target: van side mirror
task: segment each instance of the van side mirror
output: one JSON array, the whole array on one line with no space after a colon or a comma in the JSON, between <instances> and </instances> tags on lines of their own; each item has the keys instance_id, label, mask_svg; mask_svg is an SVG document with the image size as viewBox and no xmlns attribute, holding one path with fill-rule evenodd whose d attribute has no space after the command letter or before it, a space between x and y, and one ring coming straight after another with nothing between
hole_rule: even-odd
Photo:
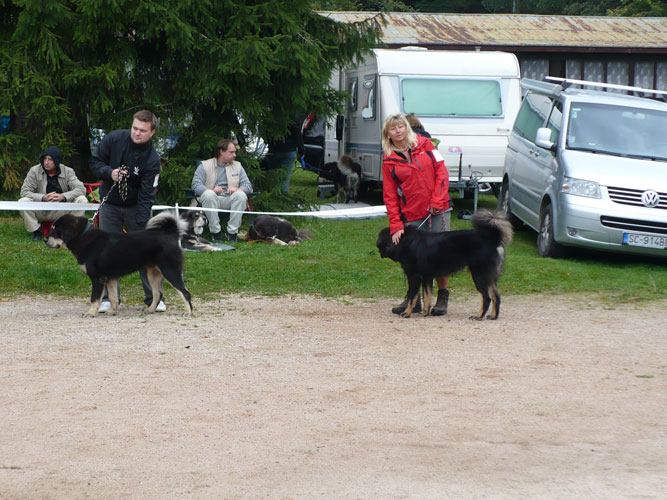
<instances>
[{"instance_id":1,"label":"van side mirror","mask_svg":"<svg viewBox=\"0 0 667 500\"><path fill-rule=\"evenodd\" d=\"M335 136L337 141L341 141L343 138L344 125L345 121L345 117L342 115L337 115L336 119L335 130Z\"/></svg>"},{"instance_id":2,"label":"van side mirror","mask_svg":"<svg viewBox=\"0 0 667 500\"><path fill-rule=\"evenodd\" d=\"M557 144L551 141L551 137L552 131L548 128L539 128L537 131L535 144L540 147L552 151L556 151Z\"/></svg>"}]
</instances>

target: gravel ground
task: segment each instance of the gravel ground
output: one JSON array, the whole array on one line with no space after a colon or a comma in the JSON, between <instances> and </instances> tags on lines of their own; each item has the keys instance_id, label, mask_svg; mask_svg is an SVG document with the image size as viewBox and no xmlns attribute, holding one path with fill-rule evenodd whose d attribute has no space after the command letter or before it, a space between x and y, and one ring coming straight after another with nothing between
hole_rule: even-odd
<instances>
[{"instance_id":1,"label":"gravel ground","mask_svg":"<svg viewBox=\"0 0 667 500\"><path fill-rule=\"evenodd\" d=\"M594 297L504 296L500 320L477 322L468 319L479 307L477 297L457 297L454 290L449 316L403 319L388 312L393 302L309 297L224 297L214 302L197 302L194 318L181 317L181 305L172 302L166 314L141 315L139 306L122 306L117 317L80 318L87 307L84 298L27 297L0 301L3 348L0 352L0 496L1 500L68 499L429 499L664 499L667 495L667 301L608 307Z\"/></svg>"}]
</instances>

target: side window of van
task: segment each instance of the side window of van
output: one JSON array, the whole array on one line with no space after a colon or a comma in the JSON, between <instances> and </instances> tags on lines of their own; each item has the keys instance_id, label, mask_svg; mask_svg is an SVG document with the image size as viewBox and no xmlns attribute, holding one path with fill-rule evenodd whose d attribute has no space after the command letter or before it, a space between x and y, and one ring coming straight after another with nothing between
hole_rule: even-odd
<instances>
[{"instance_id":1,"label":"side window of van","mask_svg":"<svg viewBox=\"0 0 667 500\"><path fill-rule=\"evenodd\" d=\"M349 110L353 111L357 111L358 87L358 79L359 78L355 77L350 79L348 90L350 96L348 106Z\"/></svg>"},{"instance_id":2,"label":"side window of van","mask_svg":"<svg viewBox=\"0 0 667 500\"><path fill-rule=\"evenodd\" d=\"M547 127L551 129L551 142L557 143L560 134L562 122L562 102L557 101L552 109L548 122Z\"/></svg>"},{"instance_id":3,"label":"side window of van","mask_svg":"<svg viewBox=\"0 0 667 500\"><path fill-rule=\"evenodd\" d=\"M362 118L365 120L375 120L376 110L375 108L376 94L375 75L365 76L362 86L362 101L363 105L362 112Z\"/></svg>"},{"instance_id":4,"label":"side window of van","mask_svg":"<svg viewBox=\"0 0 667 500\"><path fill-rule=\"evenodd\" d=\"M528 93L525 97L514 124L514 131L521 136L530 141L534 142L536 138L537 129L544 126L552 106L552 100L548 97L543 95L532 93Z\"/></svg>"}]
</instances>

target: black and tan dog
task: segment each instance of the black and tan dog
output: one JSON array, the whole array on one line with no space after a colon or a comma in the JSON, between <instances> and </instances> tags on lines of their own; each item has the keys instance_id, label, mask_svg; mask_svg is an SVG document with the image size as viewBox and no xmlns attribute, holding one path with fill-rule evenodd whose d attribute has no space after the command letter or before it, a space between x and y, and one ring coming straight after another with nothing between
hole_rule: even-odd
<instances>
[{"instance_id":1,"label":"black and tan dog","mask_svg":"<svg viewBox=\"0 0 667 500\"><path fill-rule=\"evenodd\" d=\"M205 228L208 224L208 219L204 211L200 210L188 210L181 213L180 218L187 223L186 233L181 238L181 247L186 250L203 251L220 251L221 249L214 246L207 240L201 236Z\"/></svg>"},{"instance_id":2,"label":"black and tan dog","mask_svg":"<svg viewBox=\"0 0 667 500\"><path fill-rule=\"evenodd\" d=\"M408 305L402 316L409 318L418 300L421 286L423 289L424 305L422 313L425 317L430 314L433 289L433 278L439 276L449 276L467 266L477 289L483 298L479 314L470 319L483 320L492 302L493 310L487 319L498 319L501 299L497 285L505 255L504 246L512 240L512 227L502 213L493 213L487 210L479 210L472 219L474 229L435 233L407 226L398 244L394 245L388 228L382 229L378 235L377 244L381 257L386 257L400 263L408 281Z\"/></svg>"},{"instance_id":3,"label":"black and tan dog","mask_svg":"<svg viewBox=\"0 0 667 500\"><path fill-rule=\"evenodd\" d=\"M255 218L249 228L247 241L262 241L273 244L286 245L295 245L301 243L303 239L312 239L311 233L307 230L296 230L294 226L290 222L283 218L267 215L262 215Z\"/></svg>"},{"instance_id":4,"label":"black and tan dog","mask_svg":"<svg viewBox=\"0 0 667 500\"><path fill-rule=\"evenodd\" d=\"M152 290L153 301L144 311L150 313L154 313L161 294L163 278L167 280L180 294L184 302L186 316L192 314L191 294L185 287L183 278L184 260L183 251L178 242L185 230L185 223L169 213L163 212L149 220L145 230L127 233L108 233L89 225L87 218L66 214L55 222L52 231L44 242L51 248L63 248L69 250L76 258L81 267L92 281L91 306L84 316L92 317L97 314L105 287L107 289L111 305L110 314L116 314L119 302L117 282L121 277L145 268Z\"/></svg>"},{"instance_id":5,"label":"black and tan dog","mask_svg":"<svg viewBox=\"0 0 667 500\"><path fill-rule=\"evenodd\" d=\"M338 162L331 162L324 165L324 169L319 175L333 183L336 194L336 202L340 202L340 190L343 189L345 196L345 203L357 200L361 179L361 167L358 163L354 161L350 155L342 155Z\"/></svg>"}]
</instances>

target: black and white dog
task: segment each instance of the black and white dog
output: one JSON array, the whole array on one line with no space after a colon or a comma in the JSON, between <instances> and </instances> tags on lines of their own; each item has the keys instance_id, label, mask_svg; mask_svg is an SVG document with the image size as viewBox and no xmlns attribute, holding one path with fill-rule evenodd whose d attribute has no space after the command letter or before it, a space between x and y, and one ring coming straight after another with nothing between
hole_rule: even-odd
<instances>
[{"instance_id":1,"label":"black and white dog","mask_svg":"<svg viewBox=\"0 0 667 500\"><path fill-rule=\"evenodd\" d=\"M248 233L248 241L262 241L273 244L286 245L295 245L301 243L303 239L312 239L311 233L307 230L296 230L290 222L283 218L267 215L262 215L255 218L250 227Z\"/></svg>"},{"instance_id":2,"label":"black and white dog","mask_svg":"<svg viewBox=\"0 0 667 500\"><path fill-rule=\"evenodd\" d=\"M205 228L208 224L208 219L204 211L200 210L188 210L180 213L180 219L184 221L187 225L187 230L182 236L180 241L182 249L198 251L220 251L221 249L214 246L207 240L201 236Z\"/></svg>"},{"instance_id":3,"label":"black and white dog","mask_svg":"<svg viewBox=\"0 0 667 500\"><path fill-rule=\"evenodd\" d=\"M324 169L320 176L332 182L333 182L336 194L336 202L340 201L340 191L342 187L345 194L345 203L357 200L361 179L361 165L353 160L351 156L347 155L342 155L338 162L332 162L324 164Z\"/></svg>"}]
</instances>

